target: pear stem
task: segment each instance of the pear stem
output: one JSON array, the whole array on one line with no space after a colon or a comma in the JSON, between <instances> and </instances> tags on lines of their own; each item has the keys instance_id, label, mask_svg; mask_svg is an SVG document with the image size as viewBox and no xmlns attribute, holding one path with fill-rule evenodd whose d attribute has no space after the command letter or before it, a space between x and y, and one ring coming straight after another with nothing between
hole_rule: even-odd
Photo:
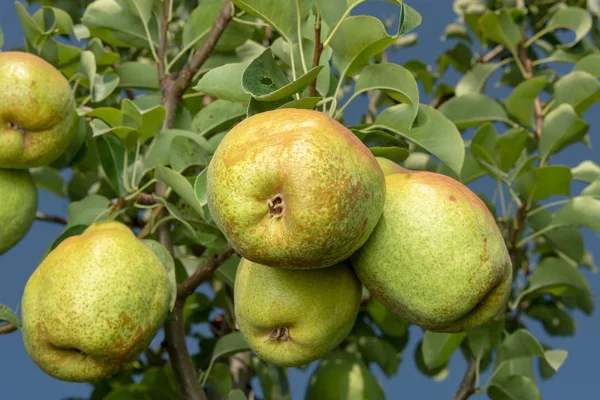
<instances>
[{"instance_id":1,"label":"pear stem","mask_svg":"<svg viewBox=\"0 0 600 400\"><path fill-rule=\"evenodd\" d=\"M18 330L18 328L12 324L11 323L7 323L5 324L0 326L0 335L9 334Z\"/></svg>"},{"instance_id":2,"label":"pear stem","mask_svg":"<svg viewBox=\"0 0 600 400\"><path fill-rule=\"evenodd\" d=\"M190 58L179 73L169 73L166 68L167 60L168 29L172 4L171 0L163 0L163 17L161 23L161 27L157 70L160 83L162 103L166 111L166 115L162 128L162 132L171 129L174 123L176 112L182 100L184 91L190 86L193 77L212 53L216 44L232 17L232 5L230 0L225 1L213 25L198 49ZM205 400L207 396L199 382L197 371L187 347L185 325L183 317L183 308L186 297L194 291L197 286L189 285L189 288L177 296L174 312L176 319L167 321L164 326L167 349L175 374L178 387L184 400ZM161 224L157 230L157 240L173 254L173 242L170 224ZM169 187L165 184L158 181L155 190L156 196L166 199ZM214 260L213 270L217 266ZM164 209L159 213L164 214Z\"/></svg>"}]
</instances>

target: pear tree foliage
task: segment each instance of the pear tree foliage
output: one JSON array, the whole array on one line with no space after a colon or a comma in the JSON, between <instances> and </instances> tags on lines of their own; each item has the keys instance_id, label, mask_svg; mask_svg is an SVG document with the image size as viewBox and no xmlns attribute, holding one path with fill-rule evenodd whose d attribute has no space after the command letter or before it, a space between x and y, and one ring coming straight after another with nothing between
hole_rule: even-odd
<instances>
[{"instance_id":1,"label":"pear tree foliage","mask_svg":"<svg viewBox=\"0 0 600 400\"><path fill-rule=\"evenodd\" d=\"M349 127L376 156L387 158L413 170L426 170L448 175L466 184L488 181L491 191L478 193L496 218L513 262L514 282L507 310L485 326L465 333L445 334L413 329L374 299L364 301L352 332L317 368L344 398L386 398L373 373L377 368L390 378L402 373L401 363L415 363L420 371L435 381L447 378L451 357L464 357L468 366L455 395L458 400L480 393L492 399L540 400L539 379L550 379L561 368L572 368L565 351L535 338L528 329L540 324L551 338L575 336L574 312L593 313L594 300L582 269L595 270L594 260L584 245L582 227L600 233L600 166L584 158L573 168L562 164L558 155L595 140L584 114L600 97L600 32L596 2L552 0L453 0L454 19L441 39L447 46L431 66L419 60L389 61L408 46L419 45L416 34L429 26L418 13L419 1L388 0L396 7L391 26L367 13L366 0L31 0L15 3L24 34L24 50L46 59L68 78L78 105L79 129L70 149L51 165L32 170L37 187L70 201L64 232L52 243L51 248L108 215L129 225L142 238L156 238L163 226L171 227L176 280L180 285L212 259L220 262L203 279L206 290L186 294L178 305L187 338L200 346L190 357L207 398L226 399L262 398L266 400L291 399L289 372L253 356L236 327L233 310L233 284L239 257L225 250L226 240L213 223L207 206L205 170L218 144L232 126L251 115L280 108L317 109L344 123L351 109L361 114L359 122ZM93 383L91 399L182 398L179 383L164 346L155 346L112 378ZM306 398L320 399L333 389L315 378L310 380ZM18 327L18 316L0 305L0 319ZM410 333L418 344L414 354L406 354ZM368 108L351 103L368 98ZM223 25L215 43L215 25Z\"/></svg>"}]
</instances>

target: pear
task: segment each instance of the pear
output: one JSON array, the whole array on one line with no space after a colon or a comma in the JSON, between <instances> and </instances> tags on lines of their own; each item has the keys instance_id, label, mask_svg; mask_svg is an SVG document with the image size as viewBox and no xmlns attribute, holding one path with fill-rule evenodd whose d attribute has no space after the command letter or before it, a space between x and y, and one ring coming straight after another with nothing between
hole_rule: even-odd
<instances>
[{"instance_id":1,"label":"pear","mask_svg":"<svg viewBox=\"0 0 600 400\"><path fill-rule=\"evenodd\" d=\"M358 314L362 292L362 286L349 264L341 263L327 268L308 270L299 270L268 267L242 259L237 269L234 292L235 315L241 332L249 345L258 356L264 360L282 367L299 366L321 358L333 350L350 332Z\"/></svg>"},{"instance_id":2,"label":"pear","mask_svg":"<svg viewBox=\"0 0 600 400\"><path fill-rule=\"evenodd\" d=\"M0 203L0 255L4 253L11 248L25 236L29 230L35 218L37 207L37 192L35 184L28 170L8 170L0 169L0 197L2 200Z\"/></svg>"},{"instance_id":3,"label":"pear","mask_svg":"<svg viewBox=\"0 0 600 400\"><path fill-rule=\"evenodd\" d=\"M398 173L405 173L409 171L393 161L386 158L380 157L376 157L376 159L380 166L385 176L387 176Z\"/></svg>"},{"instance_id":4,"label":"pear","mask_svg":"<svg viewBox=\"0 0 600 400\"><path fill-rule=\"evenodd\" d=\"M254 115L234 127L223 139L209 164L207 174L207 188L208 204L211 215L234 249L243 257L263 265L299 269L324 268L346 259L367 240L382 212L385 198L385 183L384 176L374 156L351 131L321 112L297 109L281 109Z\"/></svg>"},{"instance_id":5,"label":"pear","mask_svg":"<svg viewBox=\"0 0 600 400\"><path fill-rule=\"evenodd\" d=\"M59 71L40 57L27 53L15 51L0 52L0 168L14 168L23 169L46 165L56 160L69 146L75 134L78 119L75 102L69 83Z\"/></svg>"},{"instance_id":6,"label":"pear","mask_svg":"<svg viewBox=\"0 0 600 400\"><path fill-rule=\"evenodd\" d=\"M373 375L368 368L357 356L341 351L334 351L320 362L310 378L305 400L349 400L353 399L368 400L385 400L385 396L381 385Z\"/></svg>"},{"instance_id":7,"label":"pear","mask_svg":"<svg viewBox=\"0 0 600 400\"><path fill-rule=\"evenodd\" d=\"M429 172L408 172L386 176L386 203L383 214L373 233L364 246L351 257L351 261L359 278L372 295L401 317L427 330L441 332L456 332L469 330L482 325L494 317L504 309L511 289L512 277L512 265L505 243L493 216L479 197L458 181L446 176Z\"/></svg>"},{"instance_id":8,"label":"pear","mask_svg":"<svg viewBox=\"0 0 600 400\"><path fill-rule=\"evenodd\" d=\"M134 360L148 345L169 313L170 298L167 274L159 258L124 225L114 220L92 224L80 235L67 238L51 251L31 276L25 287L22 302L22 330L25 349L36 364L49 375L61 380L76 382L89 382L113 375L126 363Z\"/></svg>"}]
</instances>

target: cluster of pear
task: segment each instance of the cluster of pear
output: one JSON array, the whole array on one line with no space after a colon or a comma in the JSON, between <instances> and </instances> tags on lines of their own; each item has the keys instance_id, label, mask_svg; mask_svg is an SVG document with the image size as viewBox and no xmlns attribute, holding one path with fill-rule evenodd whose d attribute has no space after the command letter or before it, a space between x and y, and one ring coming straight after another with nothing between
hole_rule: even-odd
<instances>
[{"instance_id":1,"label":"cluster of pear","mask_svg":"<svg viewBox=\"0 0 600 400\"><path fill-rule=\"evenodd\" d=\"M310 110L284 109L257 114L241 122L224 137L208 167L207 180L208 205L213 219L242 259L237 270L234 292L235 315L240 330L255 353L265 360L284 367L297 366L322 358L338 346L351 331L359 311L364 288L397 315L427 330L439 332L460 332L483 325L505 308L512 282L512 266L505 243L493 216L479 197L458 181L440 174L406 170L390 160L375 157L351 131L322 113Z\"/></svg>"},{"instance_id":2,"label":"cluster of pear","mask_svg":"<svg viewBox=\"0 0 600 400\"><path fill-rule=\"evenodd\" d=\"M74 99L68 82L61 73L43 59L25 52L10 51L0 53L0 198L4 199L0 205L0 255L12 247L24 237L34 220L37 207L37 194L34 182L28 169L48 165L57 159L69 147L75 133L77 124L77 116Z\"/></svg>"},{"instance_id":3,"label":"cluster of pear","mask_svg":"<svg viewBox=\"0 0 600 400\"><path fill-rule=\"evenodd\" d=\"M147 346L168 315L171 302L167 272L152 249L136 238L128 227L114 220L92 224L81 234L66 239L50 252L29 278L24 291L21 305L23 342L27 353L40 368L53 377L67 381L92 381L114 374L124 363L134 360ZM0 255L12 247L27 233L35 217L37 205L37 191L29 169L50 164L60 157L70 145L76 132L78 120L75 101L69 83L57 69L36 55L20 52L0 52L0 198Z\"/></svg>"}]
</instances>

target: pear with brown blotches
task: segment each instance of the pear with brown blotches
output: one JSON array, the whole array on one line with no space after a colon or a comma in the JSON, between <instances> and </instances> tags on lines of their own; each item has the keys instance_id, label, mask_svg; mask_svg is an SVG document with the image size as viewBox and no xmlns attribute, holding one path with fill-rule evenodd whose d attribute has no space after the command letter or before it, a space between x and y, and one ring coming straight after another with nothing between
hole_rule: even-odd
<instances>
[{"instance_id":1,"label":"pear with brown blotches","mask_svg":"<svg viewBox=\"0 0 600 400\"><path fill-rule=\"evenodd\" d=\"M383 214L369 240L350 258L359 278L372 295L401 317L428 330L442 332L456 332L469 330L484 324L493 318L504 309L510 293L512 281L512 265L504 240L494 218L484 203L463 184L449 177L435 173L406 171L386 176L386 201Z\"/></svg>"}]
</instances>

